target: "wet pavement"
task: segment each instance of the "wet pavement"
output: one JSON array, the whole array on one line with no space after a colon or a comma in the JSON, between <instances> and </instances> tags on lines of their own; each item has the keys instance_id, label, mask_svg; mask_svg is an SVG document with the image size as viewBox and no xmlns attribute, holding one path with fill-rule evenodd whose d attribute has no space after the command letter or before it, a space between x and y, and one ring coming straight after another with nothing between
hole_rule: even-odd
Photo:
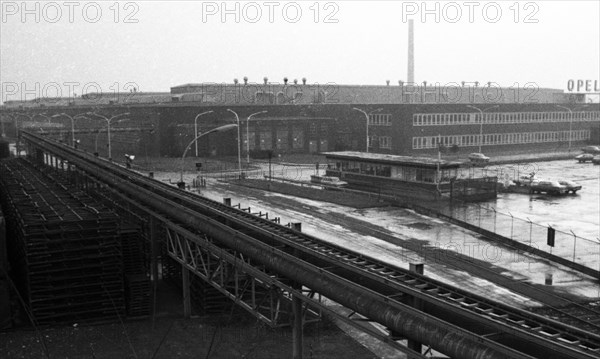
<instances>
[{"instance_id":1,"label":"wet pavement","mask_svg":"<svg viewBox=\"0 0 600 359\"><path fill-rule=\"evenodd\" d=\"M471 259L484 262L504 277L541 286L551 286L555 291L588 300L600 300L600 288L593 278L551 262L483 240L476 234L454 225L401 208L389 208L357 209L279 194L255 191L209 179L207 188L201 190L202 195L217 201L229 196L234 204L240 203L242 207L252 207L253 212L270 212L270 217L279 216L283 224L290 222L302 222L302 230L307 233L407 269L410 262L425 262L427 275L484 295L494 293L494 297L510 304L522 307L537 305L534 301L466 272L460 268L445 265L439 257L423 255L424 251L413 251L409 248L450 251ZM533 231L531 238L533 245L546 246L545 223L550 223L558 229L556 247L552 248L553 253L569 257L573 254L573 236L562 239L561 232L569 233L570 227L577 228L579 237L575 244L576 261L584 261L594 268L600 265L599 245L583 239L584 235L592 236L598 233L599 203L599 166L580 164L570 160L539 162L535 167L540 177L551 178L569 172L569 178L583 184L583 189L575 195L559 197L519 194L500 194L498 199L483 205L497 209L494 217L481 215L482 227L493 227L507 231L511 230L515 239L529 242L529 228L535 226L526 221L540 222L542 232ZM297 180L306 180L316 171L313 165L277 165L271 168L273 176L293 176ZM462 209L470 215L478 215L480 211L477 205ZM165 180L170 174L157 174L157 178ZM505 165L504 171L509 172L516 165ZM519 171L530 169L531 165L520 165ZM194 175L188 173L185 181L190 182ZM255 176L265 175L260 171ZM514 223L527 226L522 228Z\"/></svg>"},{"instance_id":2,"label":"wet pavement","mask_svg":"<svg viewBox=\"0 0 600 359\"><path fill-rule=\"evenodd\" d=\"M508 180L518 177L519 174L534 172L538 178L553 180L571 180L583 186L576 194L571 194L559 196L540 194L499 193L497 199L478 204L468 204L456 210L455 216L459 219L466 219L486 229L564 258L597 270L600 268L600 166L589 163L578 163L573 160L556 161L498 166L497 170L509 175ZM554 247L548 246L547 241L548 226L556 230Z\"/></svg>"}]
</instances>

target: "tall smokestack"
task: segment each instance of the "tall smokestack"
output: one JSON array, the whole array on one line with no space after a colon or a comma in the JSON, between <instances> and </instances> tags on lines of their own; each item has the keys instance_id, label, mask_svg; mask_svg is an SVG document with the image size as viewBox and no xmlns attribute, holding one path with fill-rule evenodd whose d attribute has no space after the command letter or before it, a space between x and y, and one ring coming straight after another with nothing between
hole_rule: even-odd
<instances>
[{"instance_id":1,"label":"tall smokestack","mask_svg":"<svg viewBox=\"0 0 600 359\"><path fill-rule=\"evenodd\" d=\"M407 82L410 83L414 83L414 36L413 21L414 20L410 19L408 24L409 28L408 37L408 61Z\"/></svg>"}]
</instances>

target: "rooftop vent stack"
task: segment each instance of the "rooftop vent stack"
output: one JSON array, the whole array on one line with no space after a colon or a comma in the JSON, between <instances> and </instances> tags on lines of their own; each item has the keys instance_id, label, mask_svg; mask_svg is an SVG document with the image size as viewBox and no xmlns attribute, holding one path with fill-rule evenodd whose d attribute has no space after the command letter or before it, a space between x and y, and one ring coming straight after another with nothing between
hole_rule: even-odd
<instances>
[{"instance_id":1,"label":"rooftop vent stack","mask_svg":"<svg viewBox=\"0 0 600 359\"><path fill-rule=\"evenodd\" d=\"M413 19L409 20L408 44L408 62L407 81L409 84L414 82L414 28Z\"/></svg>"}]
</instances>

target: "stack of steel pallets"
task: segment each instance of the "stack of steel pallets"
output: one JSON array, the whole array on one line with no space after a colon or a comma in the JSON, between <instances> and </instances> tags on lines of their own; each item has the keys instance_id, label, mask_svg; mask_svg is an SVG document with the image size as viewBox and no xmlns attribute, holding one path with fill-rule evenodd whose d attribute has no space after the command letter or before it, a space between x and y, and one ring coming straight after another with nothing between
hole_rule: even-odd
<instances>
[{"instance_id":1,"label":"stack of steel pallets","mask_svg":"<svg viewBox=\"0 0 600 359\"><path fill-rule=\"evenodd\" d=\"M120 235L123 251L124 272L126 277L125 285L126 291L127 313L130 316L145 316L150 314L150 299L151 283L148 275L146 247L144 249L144 242L137 228L125 228L120 231Z\"/></svg>"},{"instance_id":2,"label":"stack of steel pallets","mask_svg":"<svg viewBox=\"0 0 600 359\"><path fill-rule=\"evenodd\" d=\"M0 330L9 328L12 326L11 305L10 291L9 278L7 277L8 267L8 262L6 254L6 236L4 214L0 205Z\"/></svg>"},{"instance_id":3,"label":"stack of steel pallets","mask_svg":"<svg viewBox=\"0 0 600 359\"><path fill-rule=\"evenodd\" d=\"M0 200L7 213L9 257L20 290L36 323L47 324L69 322L81 322L115 318L125 313L122 253L119 238L120 220L114 213L81 192L73 191L52 181L20 159L0 163Z\"/></svg>"},{"instance_id":4,"label":"stack of steel pallets","mask_svg":"<svg viewBox=\"0 0 600 359\"><path fill-rule=\"evenodd\" d=\"M111 197L110 193L105 191L100 187L92 187L85 193L98 201L112 208L119 214L121 219L126 217L127 221L122 220L119 235L122 249L123 271L125 278L125 294L127 315L136 317L149 315L151 311L151 303L150 299L151 285L149 270L150 255L149 250L150 245L148 241L149 235L142 230L148 228L147 220ZM56 171L48 167L36 165L38 169L56 182L66 186L70 186L72 190L79 190L71 185L76 182L68 171Z\"/></svg>"}]
</instances>

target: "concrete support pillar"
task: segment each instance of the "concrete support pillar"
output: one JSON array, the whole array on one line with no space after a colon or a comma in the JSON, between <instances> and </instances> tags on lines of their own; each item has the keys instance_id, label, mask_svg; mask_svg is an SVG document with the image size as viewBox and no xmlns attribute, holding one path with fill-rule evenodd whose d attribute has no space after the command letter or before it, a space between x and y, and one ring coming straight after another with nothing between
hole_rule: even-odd
<instances>
[{"instance_id":1,"label":"concrete support pillar","mask_svg":"<svg viewBox=\"0 0 600 359\"><path fill-rule=\"evenodd\" d=\"M189 318L191 315L191 307L190 286L189 273L189 269L182 264L182 285L183 289L182 293L183 297L183 311L184 317Z\"/></svg>"},{"instance_id":2,"label":"concrete support pillar","mask_svg":"<svg viewBox=\"0 0 600 359\"><path fill-rule=\"evenodd\" d=\"M293 359L303 359L303 328L302 305L302 300L294 295L292 303L293 319Z\"/></svg>"}]
</instances>

